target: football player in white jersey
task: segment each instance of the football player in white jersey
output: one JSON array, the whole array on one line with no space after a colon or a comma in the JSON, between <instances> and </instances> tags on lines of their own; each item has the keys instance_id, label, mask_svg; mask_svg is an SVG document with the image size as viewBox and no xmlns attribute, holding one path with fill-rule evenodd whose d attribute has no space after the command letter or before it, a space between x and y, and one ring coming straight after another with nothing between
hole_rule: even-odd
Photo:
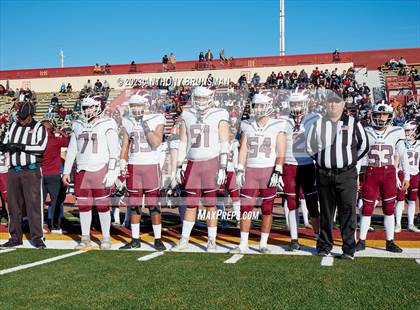
<instances>
[{"instance_id":1,"label":"football player in white jersey","mask_svg":"<svg viewBox=\"0 0 420 310\"><path fill-rule=\"evenodd\" d=\"M238 247L231 250L232 253L244 253L248 251L248 240L251 223L251 218L249 215L253 210L256 205L257 198L261 198L262 225L261 228L260 250L262 254L270 253L267 243L272 224L272 213L274 200L278 186L285 187L282 178L286 148L287 132L285 120L277 120L269 117L273 112L273 99L267 95L261 94L255 94L252 100L252 118L248 121L242 121L241 128L241 134L239 154L236 176L237 185L240 187L241 203L240 243Z\"/></svg>"},{"instance_id":2,"label":"football player in white jersey","mask_svg":"<svg viewBox=\"0 0 420 310\"><path fill-rule=\"evenodd\" d=\"M408 230L410 231L419 233L420 231L414 224L414 221L419 182L418 180L420 149L420 141L416 140L417 121L407 121L404 126L405 135L406 135L405 145L408 157L408 162L410 177L410 184L407 191L408 205L407 216L408 214ZM395 232L397 233L401 232L401 219L404 207L404 203L406 192L402 190L398 190L397 197L397 201L395 211L396 223ZM403 171L399 171L398 176L401 183L404 176Z\"/></svg>"},{"instance_id":3,"label":"football player in white jersey","mask_svg":"<svg viewBox=\"0 0 420 310\"><path fill-rule=\"evenodd\" d=\"M404 144L405 136L403 128L390 125L392 120L393 112L393 107L385 102L382 102L375 105L372 112L372 125L366 128L366 132L369 140L370 147L367 156L367 166L362 191L363 206L360 224L360 231L359 240L356 246L356 251L360 251L365 249L365 242L374 209L375 201L379 196L382 198L382 207L384 215L384 223L386 235L386 251L401 253L402 249L393 242L394 236L395 221L394 214L395 202L397 194L397 185L401 190L405 190L409 187L410 174L408 170L408 159ZM397 168L400 163L403 167L404 179L402 184L397 177Z\"/></svg>"},{"instance_id":4,"label":"football player in white jersey","mask_svg":"<svg viewBox=\"0 0 420 310\"><path fill-rule=\"evenodd\" d=\"M132 241L119 249L132 249L141 247L140 238L140 223L142 206L145 204L149 208L155 240L154 245L157 250L162 251L166 249L161 240L161 211L159 203L160 177L160 169L159 165L160 157L160 153L158 149L162 142L165 119L162 114L151 113L151 108L149 99L146 95L134 94L129 100L129 117L123 118L122 124L126 131L123 137L123 141L121 151L121 169L127 176L126 182L129 195L129 203L131 210L131 223Z\"/></svg>"},{"instance_id":5,"label":"football player in white jersey","mask_svg":"<svg viewBox=\"0 0 420 310\"><path fill-rule=\"evenodd\" d=\"M290 114L281 118L286 121L288 133L287 136L287 148L285 161L283 169L284 192L286 196L288 213L288 220L291 239L290 250L292 251L301 249L298 242L297 221L297 210L300 202L305 218L305 209L309 210L311 221L315 234L319 233L319 220L318 199L317 190L315 184L315 166L312 159L307 153L305 147L306 136L311 125L319 119L320 115L316 113L311 113L307 114L308 100L309 94L304 90L297 89L289 95L289 108ZM300 188L302 190L305 198L299 201Z\"/></svg>"},{"instance_id":6,"label":"football player in white jersey","mask_svg":"<svg viewBox=\"0 0 420 310\"><path fill-rule=\"evenodd\" d=\"M220 185L226 183L226 172L229 149L229 114L225 109L213 107L213 91L201 86L193 88L191 97L192 105L191 109L183 111L181 118L180 137L176 178L178 184L183 184L186 205L187 209L184 216L180 243L172 250L177 251L183 251L187 250L190 235L195 222L197 209L200 199L203 198L203 204L206 208L208 235L207 251L212 252L217 251L216 240L217 231L216 202L217 192ZM181 166L186 156L188 162L185 172Z\"/></svg>"},{"instance_id":7,"label":"football player in white jersey","mask_svg":"<svg viewBox=\"0 0 420 310\"><path fill-rule=\"evenodd\" d=\"M74 175L74 190L76 198L76 204L79 209L82 236L80 244L75 248L78 249L91 246L90 235L90 230L92 218L92 206L95 205L98 212L100 221L103 238L101 242L101 249L110 249L112 245L110 235L111 216L109 208L110 206L110 189L114 184L120 172L119 167L119 158L120 147L118 143L117 126L116 122L111 118L105 116L101 116L104 106L104 102L98 97L86 97L81 104L84 116L84 120L78 120L74 122L72 128L73 132L70 139L66 157L62 180L66 187L70 180L70 175L75 160L76 162L76 171Z\"/></svg>"},{"instance_id":8,"label":"football player in white jersey","mask_svg":"<svg viewBox=\"0 0 420 310\"><path fill-rule=\"evenodd\" d=\"M9 152L4 148L4 143L0 148L1 148L0 153L0 192L1 198L4 202L5 210L2 210L0 214L0 222L3 215L7 220L8 216L7 191L8 173L10 162ZM7 132L7 128L5 125L3 130L1 134L0 143L3 143L3 138L7 135L6 130Z\"/></svg>"}]
</instances>

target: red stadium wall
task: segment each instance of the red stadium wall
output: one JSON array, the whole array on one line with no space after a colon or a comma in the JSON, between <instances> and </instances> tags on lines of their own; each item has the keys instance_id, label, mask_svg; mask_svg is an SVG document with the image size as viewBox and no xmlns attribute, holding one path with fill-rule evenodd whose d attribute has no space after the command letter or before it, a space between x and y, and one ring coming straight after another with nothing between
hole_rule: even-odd
<instances>
[{"instance_id":1,"label":"red stadium wall","mask_svg":"<svg viewBox=\"0 0 420 310\"><path fill-rule=\"evenodd\" d=\"M245 68L275 66L306 65L315 64L323 64L335 62L353 62L355 67L366 67L370 70L375 70L393 57L398 60L401 56L405 58L408 63L420 63L420 48L407 48L405 49L397 49L347 52L340 52L340 61L333 61L332 53L297 55L238 58L234 59L230 66L226 65L225 68ZM93 75L94 66L85 66L81 67L51 68L46 68L15 70L0 70L0 80L2 80L61 77L82 76L88 76ZM145 73L162 72L162 63L145 63L143 64L137 64L137 73ZM198 70L198 61L180 61L176 63L176 71L191 71ZM121 64L119 65L111 65L112 74L129 74L130 64ZM220 64L218 60L214 60L213 64L216 68L220 68Z\"/></svg>"}]
</instances>

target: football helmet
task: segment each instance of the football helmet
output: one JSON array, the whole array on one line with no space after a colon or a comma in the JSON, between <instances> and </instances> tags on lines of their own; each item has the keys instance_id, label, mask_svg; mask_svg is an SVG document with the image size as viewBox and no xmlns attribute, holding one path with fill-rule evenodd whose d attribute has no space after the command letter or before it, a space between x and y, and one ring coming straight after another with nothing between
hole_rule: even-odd
<instances>
[{"instance_id":1,"label":"football helmet","mask_svg":"<svg viewBox=\"0 0 420 310\"><path fill-rule=\"evenodd\" d=\"M416 135L417 125L416 121L412 120L413 121L407 121L404 125L404 129L407 141L413 141L416 139Z\"/></svg>"},{"instance_id":2,"label":"football helmet","mask_svg":"<svg viewBox=\"0 0 420 310\"><path fill-rule=\"evenodd\" d=\"M100 96L98 96L90 97L90 96L83 99L81 105L84 117L90 120L96 117L100 116L105 107L105 104Z\"/></svg>"},{"instance_id":3,"label":"football helmet","mask_svg":"<svg viewBox=\"0 0 420 310\"><path fill-rule=\"evenodd\" d=\"M197 111L202 112L209 108L213 105L214 101L214 92L211 90L205 87L201 86L198 86L193 89L191 96L191 101L192 105Z\"/></svg>"},{"instance_id":4,"label":"football helmet","mask_svg":"<svg viewBox=\"0 0 420 310\"><path fill-rule=\"evenodd\" d=\"M253 96L252 101L252 114L254 118L259 119L268 116L272 114L274 110L273 107L273 98L267 95L258 93Z\"/></svg>"},{"instance_id":5,"label":"football helmet","mask_svg":"<svg viewBox=\"0 0 420 310\"><path fill-rule=\"evenodd\" d=\"M308 92L305 90L301 90L297 89L292 93L290 94L289 99L289 111L290 115L294 116L298 116L306 113L308 108L308 104L309 96Z\"/></svg>"},{"instance_id":6,"label":"football helmet","mask_svg":"<svg viewBox=\"0 0 420 310\"><path fill-rule=\"evenodd\" d=\"M375 105L374 106L372 110L371 119L373 125L378 128L384 128L388 126L391 122L393 118L393 112L394 112L392 107L390 104L383 100ZM388 114L388 118L386 120L382 120L381 117L382 114Z\"/></svg>"},{"instance_id":7,"label":"football helmet","mask_svg":"<svg viewBox=\"0 0 420 310\"><path fill-rule=\"evenodd\" d=\"M150 102L148 97L144 95L135 94L130 97L128 104L129 104L129 112L132 117L137 118L138 118L144 115L150 108Z\"/></svg>"}]
</instances>

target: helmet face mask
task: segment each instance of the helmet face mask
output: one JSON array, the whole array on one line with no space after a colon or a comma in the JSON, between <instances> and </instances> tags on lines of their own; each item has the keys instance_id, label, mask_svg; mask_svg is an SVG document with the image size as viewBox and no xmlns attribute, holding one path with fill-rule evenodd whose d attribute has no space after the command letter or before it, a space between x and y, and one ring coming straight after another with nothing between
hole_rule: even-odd
<instances>
[{"instance_id":1,"label":"helmet face mask","mask_svg":"<svg viewBox=\"0 0 420 310\"><path fill-rule=\"evenodd\" d=\"M136 94L129 99L129 112L131 116L137 119L148 113L150 107L149 104L149 99L144 96Z\"/></svg>"},{"instance_id":2,"label":"helmet face mask","mask_svg":"<svg viewBox=\"0 0 420 310\"><path fill-rule=\"evenodd\" d=\"M414 141L416 138L416 133L417 125L415 121L410 121L405 124L404 125L404 129L407 141Z\"/></svg>"},{"instance_id":3,"label":"helmet face mask","mask_svg":"<svg viewBox=\"0 0 420 310\"><path fill-rule=\"evenodd\" d=\"M261 118L270 116L274 111L273 104L273 99L270 97L266 95L262 94L255 94L252 100L252 113L253 117L257 120L261 119Z\"/></svg>"},{"instance_id":4,"label":"helmet face mask","mask_svg":"<svg viewBox=\"0 0 420 310\"><path fill-rule=\"evenodd\" d=\"M102 108L101 103L100 101L96 99L91 97L88 97L83 99L81 106L83 115L86 119L90 121L90 120L99 116L102 112Z\"/></svg>"},{"instance_id":5,"label":"helmet face mask","mask_svg":"<svg viewBox=\"0 0 420 310\"><path fill-rule=\"evenodd\" d=\"M303 101L298 101L294 102L291 102L289 103L290 115L294 116L298 116L306 113L307 111L307 102Z\"/></svg>"},{"instance_id":6,"label":"helmet face mask","mask_svg":"<svg viewBox=\"0 0 420 310\"><path fill-rule=\"evenodd\" d=\"M214 102L214 92L207 88L206 87L198 86L193 89L191 96L191 103L195 110L199 112L203 112L212 106Z\"/></svg>"},{"instance_id":7,"label":"helmet face mask","mask_svg":"<svg viewBox=\"0 0 420 310\"><path fill-rule=\"evenodd\" d=\"M390 125L393 118L393 108L389 105L385 103L380 103L376 105L375 105L372 112L371 117L372 124L377 128L381 129L385 128ZM387 116L386 118L383 116Z\"/></svg>"}]
</instances>

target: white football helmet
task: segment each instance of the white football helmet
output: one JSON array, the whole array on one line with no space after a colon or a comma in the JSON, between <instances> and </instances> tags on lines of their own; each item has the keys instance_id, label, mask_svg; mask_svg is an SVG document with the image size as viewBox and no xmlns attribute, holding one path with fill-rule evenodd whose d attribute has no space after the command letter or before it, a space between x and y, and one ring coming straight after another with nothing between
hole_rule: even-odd
<instances>
[{"instance_id":1,"label":"white football helmet","mask_svg":"<svg viewBox=\"0 0 420 310\"><path fill-rule=\"evenodd\" d=\"M84 117L88 119L89 120L96 117L100 116L104 108L104 105L101 98L98 96L94 96L96 97L87 97L82 100L81 105L82 110Z\"/></svg>"},{"instance_id":2,"label":"white football helmet","mask_svg":"<svg viewBox=\"0 0 420 310\"><path fill-rule=\"evenodd\" d=\"M391 122L393 118L393 111L394 113L392 106L385 101L381 101L381 102L374 105L371 116L371 120L373 125L378 128L384 128L391 124ZM387 120L383 120L379 117L383 114L388 114L388 116Z\"/></svg>"},{"instance_id":3,"label":"white football helmet","mask_svg":"<svg viewBox=\"0 0 420 310\"><path fill-rule=\"evenodd\" d=\"M409 121L404 124L404 129L407 141L413 141L416 139L416 135L417 125L416 121L412 120L413 121Z\"/></svg>"},{"instance_id":4,"label":"white football helmet","mask_svg":"<svg viewBox=\"0 0 420 310\"><path fill-rule=\"evenodd\" d=\"M150 107L150 102L148 97L144 95L137 94L133 94L130 98L128 102L130 115L135 118L140 117L149 111Z\"/></svg>"},{"instance_id":5,"label":"white football helmet","mask_svg":"<svg viewBox=\"0 0 420 310\"><path fill-rule=\"evenodd\" d=\"M254 118L259 119L268 116L272 114L274 110L273 107L273 98L267 95L258 93L253 96L252 101L252 114Z\"/></svg>"},{"instance_id":6,"label":"white football helmet","mask_svg":"<svg viewBox=\"0 0 420 310\"><path fill-rule=\"evenodd\" d=\"M309 93L305 90L301 90L297 89L292 93L290 94L289 99L289 103L290 115L294 116L298 116L306 113L308 108Z\"/></svg>"},{"instance_id":7,"label":"white football helmet","mask_svg":"<svg viewBox=\"0 0 420 310\"><path fill-rule=\"evenodd\" d=\"M211 90L205 87L201 86L198 86L193 89L191 96L191 101L192 105L197 111L202 112L209 108L213 105L214 101L214 92Z\"/></svg>"}]
</instances>

